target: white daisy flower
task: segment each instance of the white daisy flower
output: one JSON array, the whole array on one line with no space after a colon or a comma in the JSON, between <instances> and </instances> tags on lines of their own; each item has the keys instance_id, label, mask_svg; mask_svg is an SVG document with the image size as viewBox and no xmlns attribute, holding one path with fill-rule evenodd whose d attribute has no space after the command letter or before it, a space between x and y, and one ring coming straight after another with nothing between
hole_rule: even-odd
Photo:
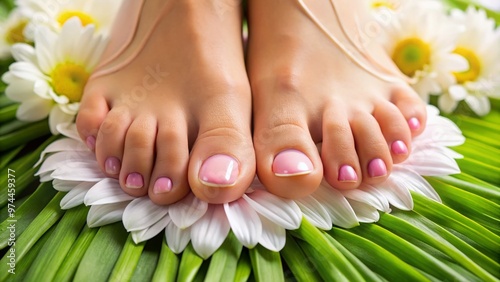
<instances>
[{"instance_id":1,"label":"white daisy flower","mask_svg":"<svg viewBox=\"0 0 500 282\"><path fill-rule=\"evenodd\" d=\"M411 78L413 88L417 91L424 101L428 101L429 94L440 94L443 90L456 82L452 72L459 72L467 69L468 65L466 60L457 54L453 54L458 33L456 28L445 14L439 9L428 9L426 5L412 5L410 9L404 9L397 13L393 22L388 26L387 31L382 40L384 47L402 73Z\"/></svg>"},{"instance_id":2,"label":"white daisy flower","mask_svg":"<svg viewBox=\"0 0 500 282\"><path fill-rule=\"evenodd\" d=\"M17 0L17 5L24 16L30 19L25 31L26 37L33 39L35 35L36 26L45 26L56 32L60 31L65 23L71 18L75 17L79 18L83 25L94 25L96 32L101 35L107 36L110 32L115 17L123 1L121 0L72 0L68 1L54 0Z\"/></svg>"},{"instance_id":3,"label":"white daisy flower","mask_svg":"<svg viewBox=\"0 0 500 282\"><path fill-rule=\"evenodd\" d=\"M481 116L487 114L490 110L490 103L488 97L500 98L500 48L500 29L495 29L495 24L492 19L488 19L484 11L469 7L465 12L458 10L453 10L450 15L454 21L456 26L461 27L461 32L458 38L454 53L462 56L467 60L469 65L468 69L461 72L454 72L456 84L449 87L444 95L440 96L438 102L441 109L445 112L450 113L456 108L460 101L465 101L472 111Z\"/></svg>"},{"instance_id":4,"label":"white daisy flower","mask_svg":"<svg viewBox=\"0 0 500 282\"><path fill-rule=\"evenodd\" d=\"M6 59L11 57L11 49L14 44L19 43L28 42L23 33L25 28L28 23L28 19L22 15L18 9L14 9L16 10L11 11L7 19L0 21L0 60Z\"/></svg>"},{"instance_id":5,"label":"white daisy flower","mask_svg":"<svg viewBox=\"0 0 500 282\"><path fill-rule=\"evenodd\" d=\"M88 78L96 66L104 50L106 43L101 36L94 35L94 26L83 26L77 18L73 18L64 25L59 35L45 27L40 27L35 34L35 48L27 44L15 44L12 49L12 53L17 62L10 65L9 70L2 78L8 85L6 95L11 99L21 103L16 115L18 119L28 121L37 121L49 117L49 124L53 134L58 134L56 124L71 122L78 111L81 97Z\"/></svg>"},{"instance_id":6,"label":"white daisy flower","mask_svg":"<svg viewBox=\"0 0 500 282\"><path fill-rule=\"evenodd\" d=\"M41 155L42 165L37 173L43 181L53 181L54 188L67 193L61 201L61 208L67 209L83 204L91 206L86 222L91 228L121 221L135 242L145 241L164 231L168 246L176 253L181 253L190 241L199 256L207 258L219 248L231 230L244 246L251 248L258 244L274 251L280 251L285 245L286 231L299 228L303 216L318 228L329 230L334 225L348 228L356 226L361 222L376 222L379 218L379 211L390 212L390 205L406 210L414 208L410 191L416 191L439 202L439 196L421 175L445 175L460 172L454 158L460 156L446 147L461 144L464 139L457 127L449 120L438 116L437 109L429 106L427 127L423 134L414 139L412 146L414 148L409 159L403 163L396 165L388 180L380 185L372 186L365 185L359 189L351 190L336 190L324 182L316 192L309 196L298 200L283 199L267 192L257 178L241 198L230 203L216 205L203 202L191 194L179 202L166 206L155 205L147 196L135 198L125 193L120 187L118 180L106 177L101 171L93 153L89 151L78 135L75 124L57 126L58 130L67 137L56 141L47 147Z\"/></svg>"}]
</instances>

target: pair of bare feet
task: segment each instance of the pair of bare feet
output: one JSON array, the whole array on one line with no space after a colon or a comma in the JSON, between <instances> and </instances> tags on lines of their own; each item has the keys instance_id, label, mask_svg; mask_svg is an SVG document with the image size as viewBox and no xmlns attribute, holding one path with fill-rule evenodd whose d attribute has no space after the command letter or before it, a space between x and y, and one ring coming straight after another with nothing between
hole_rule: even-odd
<instances>
[{"instance_id":1,"label":"pair of bare feet","mask_svg":"<svg viewBox=\"0 0 500 282\"><path fill-rule=\"evenodd\" d=\"M404 81L389 83L369 73L352 62L311 20L295 0L248 0L249 40L246 55L243 50L241 29L242 9L238 0L220 0L202 1L126 0L101 66L87 84L77 119L77 126L80 136L95 153L102 170L110 177L118 178L125 192L135 196L149 195L154 203L169 204L180 200L191 190L201 199L214 203L228 202L240 197L257 174L262 183L274 194L289 198L305 196L317 188L324 177L332 186L342 189L357 188L361 183L374 184L384 181L390 173L392 165L407 159L411 138L421 132L426 119L424 105ZM335 33L340 27L329 0L310 1L311 10ZM316 144L321 143L320 151Z\"/></svg>"}]
</instances>

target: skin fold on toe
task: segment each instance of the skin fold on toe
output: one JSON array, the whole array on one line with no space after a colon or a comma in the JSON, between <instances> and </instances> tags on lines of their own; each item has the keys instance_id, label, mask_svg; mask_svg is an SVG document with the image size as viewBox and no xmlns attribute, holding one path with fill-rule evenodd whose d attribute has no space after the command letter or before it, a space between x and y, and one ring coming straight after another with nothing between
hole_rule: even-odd
<instances>
[{"instance_id":1,"label":"skin fold on toe","mask_svg":"<svg viewBox=\"0 0 500 282\"><path fill-rule=\"evenodd\" d=\"M173 203L181 199L192 189L198 198L213 203L220 203L234 200L240 197L248 187L255 175L255 159L251 136L251 94L245 69L241 33L242 14L240 5L224 6L224 14L215 1L198 1L125 0L111 36L111 41L100 65L87 84L77 119L77 128L82 139L95 153L102 170L110 177L118 178L125 193L135 196L149 195L153 202L163 205Z\"/></svg>"},{"instance_id":2,"label":"skin fold on toe","mask_svg":"<svg viewBox=\"0 0 500 282\"><path fill-rule=\"evenodd\" d=\"M357 30L350 18L355 18L363 23L365 12L361 0L345 2L335 0L307 1L284 1L249 0L249 39L247 65L253 97L254 140L257 162L257 173L264 185L272 192L280 196L290 198L302 197L315 191L324 175L329 184L340 189L353 189L364 183L374 185L382 182L389 176L393 164L403 162L411 152L411 138L422 132L425 121L425 105L412 90L389 58L378 45L368 44L370 53L366 54L356 46ZM320 142L320 154L316 145ZM378 64L373 63L373 58L377 59Z\"/></svg>"}]
</instances>

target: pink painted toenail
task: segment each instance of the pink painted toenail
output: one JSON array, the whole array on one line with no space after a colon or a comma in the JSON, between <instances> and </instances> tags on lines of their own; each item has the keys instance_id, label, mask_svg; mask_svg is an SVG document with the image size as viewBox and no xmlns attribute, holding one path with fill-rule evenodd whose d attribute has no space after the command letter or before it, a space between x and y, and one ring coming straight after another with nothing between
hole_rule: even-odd
<instances>
[{"instance_id":1,"label":"pink painted toenail","mask_svg":"<svg viewBox=\"0 0 500 282\"><path fill-rule=\"evenodd\" d=\"M138 173L130 173L127 177L126 181L125 186L130 189L138 189L143 187L144 185L144 183L142 175Z\"/></svg>"},{"instance_id":2,"label":"pink painted toenail","mask_svg":"<svg viewBox=\"0 0 500 282\"><path fill-rule=\"evenodd\" d=\"M421 126L419 120L417 118L413 117L414 118L410 118L408 121L409 128L414 131L419 130Z\"/></svg>"},{"instance_id":3,"label":"pink painted toenail","mask_svg":"<svg viewBox=\"0 0 500 282\"><path fill-rule=\"evenodd\" d=\"M356 182L358 179L356 172L353 167L352 167L348 165L344 165L339 169L339 173L338 180L341 182Z\"/></svg>"},{"instance_id":4,"label":"pink painted toenail","mask_svg":"<svg viewBox=\"0 0 500 282\"><path fill-rule=\"evenodd\" d=\"M205 160L199 171L199 178L202 183L208 186L219 187L225 187L234 185L236 181L239 174L239 166L237 160L229 156L220 154L212 156Z\"/></svg>"},{"instance_id":5,"label":"pink painted toenail","mask_svg":"<svg viewBox=\"0 0 500 282\"><path fill-rule=\"evenodd\" d=\"M107 174L114 175L119 174L121 166L120 162L117 158L113 157L110 157L106 159L105 164L105 170Z\"/></svg>"},{"instance_id":6,"label":"pink painted toenail","mask_svg":"<svg viewBox=\"0 0 500 282\"><path fill-rule=\"evenodd\" d=\"M95 149L96 140L94 136L88 136L86 139L86 144L88 148L92 151L96 150Z\"/></svg>"},{"instance_id":7,"label":"pink painted toenail","mask_svg":"<svg viewBox=\"0 0 500 282\"><path fill-rule=\"evenodd\" d=\"M272 167L272 169L275 175L284 177L301 175L308 174L314 169L313 165L310 159L303 153L297 150L291 149L280 152L275 158Z\"/></svg>"},{"instance_id":8,"label":"pink painted toenail","mask_svg":"<svg viewBox=\"0 0 500 282\"><path fill-rule=\"evenodd\" d=\"M399 141L394 141L391 146L391 149L393 153L398 155L407 154L408 152L408 150L406 145L403 141L397 140Z\"/></svg>"},{"instance_id":9,"label":"pink painted toenail","mask_svg":"<svg viewBox=\"0 0 500 282\"><path fill-rule=\"evenodd\" d=\"M383 160L381 159L373 159L368 165L368 173L370 177L381 177L386 175L387 173L387 169L385 164Z\"/></svg>"},{"instance_id":10,"label":"pink painted toenail","mask_svg":"<svg viewBox=\"0 0 500 282\"><path fill-rule=\"evenodd\" d=\"M162 177L157 179L153 188L153 192L156 194L166 193L171 191L173 185L171 179L164 177Z\"/></svg>"}]
</instances>

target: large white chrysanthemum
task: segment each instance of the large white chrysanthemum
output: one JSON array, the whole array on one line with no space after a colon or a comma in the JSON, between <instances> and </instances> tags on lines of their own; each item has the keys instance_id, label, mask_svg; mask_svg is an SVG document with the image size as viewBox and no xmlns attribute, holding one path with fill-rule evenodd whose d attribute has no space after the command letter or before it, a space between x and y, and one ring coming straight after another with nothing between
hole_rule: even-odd
<instances>
[{"instance_id":1,"label":"large white chrysanthemum","mask_svg":"<svg viewBox=\"0 0 500 282\"><path fill-rule=\"evenodd\" d=\"M450 86L445 93L438 100L440 109L448 113L454 111L460 101L464 100L474 112L479 115L486 115L490 110L490 103L488 97L500 98L500 29L495 29L495 24L492 19L488 19L484 11L469 7L465 12L458 10L452 10L451 16L455 24L461 32L458 38L454 53L461 55L468 61L469 65L468 69L464 71L454 73L457 84Z\"/></svg>"},{"instance_id":2,"label":"large white chrysanthemum","mask_svg":"<svg viewBox=\"0 0 500 282\"><path fill-rule=\"evenodd\" d=\"M43 119L49 116L49 124L53 134L58 134L56 124L71 122L77 113L85 85L91 73L98 63L106 45L102 36L94 35L94 29L93 25L83 26L77 18L73 18L66 22L59 35L45 27L39 27L35 35L35 47L22 43L13 45L12 53L17 62L10 65L9 70L2 78L8 85L6 95L11 99L21 103L16 115L18 119L28 121L35 121Z\"/></svg>"},{"instance_id":3,"label":"large white chrysanthemum","mask_svg":"<svg viewBox=\"0 0 500 282\"><path fill-rule=\"evenodd\" d=\"M168 206L156 206L147 196L136 198L125 193L120 187L118 180L106 177L101 171L94 155L79 138L74 124L66 126L59 125L59 132L68 137L54 142L45 149L41 157L42 165L38 173L43 181L53 181L54 188L67 193L61 202L61 208L67 209L83 204L91 206L87 219L88 226L95 227L120 221L131 234L135 242L148 240L164 230L168 246L176 253L182 252L190 241L197 253L206 258L219 248L231 230L243 245L251 248L258 243L271 250L278 251L285 245L286 231L298 228L303 216L318 228L329 229L334 225L347 228L355 226L362 222L373 222L378 220L379 216L378 210L390 213L390 205L407 210L414 208L410 191L415 191L439 202L439 196L421 175L446 175L460 172L455 160L458 155L446 147L462 144L464 139L459 129L449 120L439 116L436 108L429 106L427 127L423 134L415 139L412 144L413 150L409 160L395 166L388 180L380 185L372 186L364 185L356 190L336 190L324 182L318 190L310 196L297 200L285 200L269 193L256 178L242 198L230 203L216 205L204 203L191 194L179 202Z\"/></svg>"},{"instance_id":4,"label":"large white chrysanthemum","mask_svg":"<svg viewBox=\"0 0 500 282\"><path fill-rule=\"evenodd\" d=\"M16 2L20 10L24 16L30 19L25 32L26 37L33 39L35 35L36 26L46 26L56 32L60 31L67 20L74 17L78 17L84 26L92 24L95 28L97 33L106 37L109 33L116 15L123 1L119 0L67 0L63 1L59 0L17 0Z\"/></svg>"},{"instance_id":5,"label":"large white chrysanthemum","mask_svg":"<svg viewBox=\"0 0 500 282\"><path fill-rule=\"evenodd\" d=\"M412 86L426 102L431 94L440 94L443 90L456 82L452 72L459 72L467 69L468 65L466 60L457 54L453 53L458 33L457 29L440 9L430 9L425 5L409 5L408 7L397 12L382 39L382 43L386 50L400 70L407 76L413 80Z\"/></svg>"},{"instance_id":6,"label":"large white chrysanthemum","mask_svg":"<svg viewBox=\"0 0 500 282\"><path fill-rule=\"evenodd\" d=\"M16 10L11 11L7 19L3 20L0 20L0 60L2 60L11 57L11 49L14 44L18 43L22 43L27 41L24 35L24 30L29 20L23 16L18 9L14 9Z\"/></svg>"}]
</instances>

